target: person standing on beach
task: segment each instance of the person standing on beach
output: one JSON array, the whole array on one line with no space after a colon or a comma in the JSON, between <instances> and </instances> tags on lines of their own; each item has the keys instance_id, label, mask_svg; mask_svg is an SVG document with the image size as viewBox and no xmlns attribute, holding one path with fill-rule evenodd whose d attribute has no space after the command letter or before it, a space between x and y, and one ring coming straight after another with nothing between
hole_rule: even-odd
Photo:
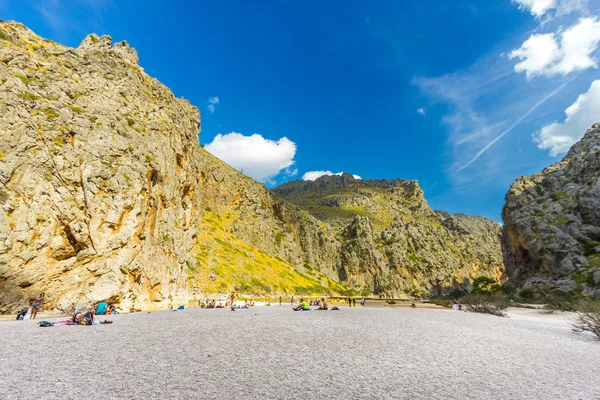
<instances>
[{"instance_id":1,"label":"person standing on beach","mask_svg":"<svg viewBox=\"0 0 600 400\"><path fill-rule=\"evenodd\" d=\"M281 307L282 303L282 296L279 296L279 304Z\"/></svg>"},{"instance_id":2,"label":"person standing on beach","mask_svg":"<svg viewBox=\"0 0 600 400\"><path fill-rule=\"evenodd\" d=\"M364 307L366 302L365 298L363 297L361 300L360 304Z\"/></svg>"},{"instance_id":3,"label":"person standing on beach","mask_svg":"<svg viewBox=\"0 0 600 400\"><path fill-rule=\"evenodd\" d=\"M32 304L31 319L35 319L39 310L43 304L44 303L45 293L41 292L36 298L33 302Z\"/></svg>"},{"instance_id":4,"label":"person standing on beach","mask_svg":"<svg viewBox=\"0 0 600 400\"><path fill-rule=\"evenodd\" d=\"M352 302L353 307L356 307L356 299L354 298L353 297Z\"/></svg>"},{"instance_id":5,"label":"person standing on beach","mask_svg":"<svg viewBox=\"0 0 600 400\"><path fill-rule=\"evenodd\" d=\"M348 303L349 307L352 307L352 300L349 296L348 298Z\"/></svg>"}]
</instances>

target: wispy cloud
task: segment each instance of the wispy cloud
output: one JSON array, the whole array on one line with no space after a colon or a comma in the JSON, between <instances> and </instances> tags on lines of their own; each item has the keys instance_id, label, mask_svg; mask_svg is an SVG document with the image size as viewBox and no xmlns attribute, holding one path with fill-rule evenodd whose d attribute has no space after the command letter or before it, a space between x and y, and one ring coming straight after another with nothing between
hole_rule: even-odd
<instances>
[{"instance_id":1,"label":"wispy cloud","mask_svg":"<svg viewBox=\"0 0 600 400\"><path fill-rule=\"evenodd\" d=\"M530 115L539 107L547 101L554 96L570 83L570 81L567 81L541 99L530 108L509 127L497 136L477 153L475 156L457 170L456 173L458 173L468 167L480 157L488 150L497 142L519 125Z\"/></svg>"},{"instance_id":2,"label":"wispy cloud","mask_svg":"<svg viewBox=\"0 0 600 400\"><path fill-rule=\"evenodd\" d=\"M219 104L219 96L209 97L208 102L209 103L207 106L208 111L212 114L214 114L216 105Z\"/></svg>"},{"instance_id":3,"label":"wispy cloud","mask_svg":"<svg viewBox=\"0 0 600 400\"><path fill-rule=\"evenodd\" d=\"M600 43L600 23L596 17L578 18L588 12L587 2L569 0L531 1L513 1L537 18L540 32L530 35L519 48L506 55L506 49L514 46L507 42L499 44L467 69L435 77L418 77L413 81L432 101L446 107L442 122L447 134L445 157L448 176L455 187L504 184L522 172L524 167L541 162L541 157L533 145L553 149L558 148L566 130L580 123L569 123L569 111L565 123L550 125L540 132L538 128L558 110L564 110L564 99L579 88L587 75L581 72L597 65L595 53ZM590 89L591 95L573 104L585 103L587 111L577 121L589 120L599 102L590 100L596 93ZM533 143L532 132L539 132ZM544 33L542 27L545 23L548 32ZM563 77L567 74L571 75L568 80ZM537 75L540 79L530 79ZM558 142L553 142L552 134ZM561 28L558 23L568 28Z\"/></svg>"},{"instance_id":4,"label":"wispy cloud","mask_svg":"<svg viewBox=\"0 0 600 400\"><path fill-rule=\"evenodd\" d=\"M426 116L426 112L424 108L418 108L416 112L421 115L424 116Z\"/></svg>"}]
</instances>

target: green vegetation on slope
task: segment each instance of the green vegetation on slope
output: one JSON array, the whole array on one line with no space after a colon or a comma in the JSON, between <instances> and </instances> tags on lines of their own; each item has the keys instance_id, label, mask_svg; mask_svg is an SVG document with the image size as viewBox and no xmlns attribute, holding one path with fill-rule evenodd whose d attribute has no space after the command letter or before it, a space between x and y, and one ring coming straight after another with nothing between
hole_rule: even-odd
<instances>
[{"instance_id":1,"label":"green vegetation on slope","mask_svg":"<svg viewBox=\"0 0 600 400\"><path fill-rule=\"evenodd\" d=\"M239 293L257 295L274 295L285 294L308 295L343 295L348 293L348 289L342 285L329 279L318 271L308 268L306 274L295 269L289 262L278 257L274 257L252 246L233 235L228 229L237 218L234 212L218 213L209 210L204 215L194 254L199 264L198 268L192 270L190 278L204 293L224 293L234 289Z\"/></svg>"}]
</instances>

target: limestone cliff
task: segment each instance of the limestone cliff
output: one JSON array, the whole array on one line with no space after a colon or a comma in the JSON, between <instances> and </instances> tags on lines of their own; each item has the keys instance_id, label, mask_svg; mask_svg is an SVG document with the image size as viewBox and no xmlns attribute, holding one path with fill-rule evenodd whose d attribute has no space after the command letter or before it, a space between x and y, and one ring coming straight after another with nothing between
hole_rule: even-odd
<instances>
[{"instance_id":1,"label":"limestone cliff","mask_svg":"<svg viewBox=\"0 0 600 400\"><path fill-rule=\"evenodd\" d=\"M520 177L514 182L506 196L506 203L503 210L503 218L505 225L503 236L503 250L507 273L515 283L527 286L544 283L565 291L574 291L589 295L600 296L600 124L596 124L586 132L584 138L573 146L563 160L530 177Z\"/></svg>"},{"instance_id":2,"label":"limestone cliff","mask_svg":"<svg viewBox=\"0 0 600 400\"><path fill-rule=\"evenodd\" d=\"M423 192L416 181L400 180L361 180L345 173L340 176L324 176L314 181L293 181L274 189L276 194L300 207L335 228L340 245L338 267L340 281L352 287L366 289L370 292L392 296L422 294L430 292L448 291L456 287L469 288L472 278L482 275L502 279L503 271L500 243L501 225L481 217L471 217L463 214L453 215L431 210L424 198Z\"/></svg>"},{"instance_id":3,"label":"limestone cliff","mask_svg":"<svg viewBox=\"0 0 600 400\"><path fill-rule=\"evenodd\" d=\"M480 274L500 277L499 225L481 218L432 212L415 181L353 181L345 175L338 180L319 179L315 184L327 186L326 195L314 203L293 200L285 191L300 193L300 200L309 191L296 182L277 189L275 194L206 152L199 144L200 114L188 101L176 98L168 88L146 74L138 64L137 52L125 42L113 43L109 36L88 35L77 48L69 48L39 37L18 22L0 22L0 313L18 308L43 290L47 294L45 308L66 307L74 302L81 305L101 300L120 301L124 307L163 307L187 302L209 293L223 293L233 289L250 294L346 294L349 290L392 295L418 293L465 284ZM281 200L287 197L298 205Z\"/></svg>"},{"instance_id":4,"label":"limestone cliff","mask_svg":"<svg viewBox=\"0 0 600 400\"><path fill-rule=\"evenodd\" d=\"M167 88L140 68L136 51L125 42L112 44L109 36L88 35L78 48L69 48L39 37L19 23L0 23L0 277L0 312L13 309L45 290L48 308L108 299L145 307L182 303L201 295L200 291L227 292L234 287L250 293L337 292L345 290L335 282L335 264L330 255L337 253L333 230L299 210L274 200L264 186L241 174L203 150L198 141L200 114L188 101L175 98ZM238 241L239 247L218 247L219 237ZM218 274L224 265L236 267L237 275ZM253 276L245 269L253 265L250 259L264 268ZM320 265L323 272L304 270L304 262Z\"/></svg>"}]
</instances>

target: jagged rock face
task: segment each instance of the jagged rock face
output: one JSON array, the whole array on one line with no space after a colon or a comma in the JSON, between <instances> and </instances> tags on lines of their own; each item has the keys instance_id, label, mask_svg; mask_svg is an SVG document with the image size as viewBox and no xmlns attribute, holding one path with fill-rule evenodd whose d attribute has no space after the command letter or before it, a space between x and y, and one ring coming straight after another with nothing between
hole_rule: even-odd
<instances>
[{"instance_id":1,"label":"jagged rock face","mask_svg":"<svg viewBox=\"0 0 600 400\"><path fill-rule=\"evenodd\" d=\"M539 283L546 283L565 291L574 290L589 295L600 296L600 124L596 124L586 132L584 138L573 146L563 160L530 177L520 177L514 182L506 196L506 203L503 210L504 229L503 238L503 249L506 268L510 278L518 284L529 286Z\"/></svg>"},{"instance_id":2,"label":"jagged rock face","mask_svg":"<svg viewBox=\"0 0 600 400\"><path fill-rule=\"evenodd\" d=\"M137 53L125 41L111 46L111 37L90 35L74 50L39 37L19 23L0 23L0 226L0 312L14 309L45 290L48 308L106 300L120 301L123 306L156 307L187 302L198 295L202 287L200 276L212 273L213 256L197 261L198 236L212 229L205 221L207 210L214 214L228 213L230 234L264 253L265 258L278 256L291 271L293 263L301 269L305 262L322 266L321 273L334 278L336 246L333 230L298 209L274 200L264 186L241 174L203 150L198 141L200 118L198 110L185 100L178 99L161 83L145 74L137 64Z\"/></svg>"},{"instance_id":3,"label":"jagged rock face","mask_svg":"<svg viewBox=\"0 0 600 400\"><path fill-rule=\"evenodd\" d=\"M111 37L89 35L76 50L42 39L17 23L3 23L0 27L10 40L0 40L0 130L3 135L0 164L0 181L3 211L0 215L0 280L4 286L0 298L3 308L13 305L29 294L45 290L51 304L67 305L82 299L120 299L125 292L129 300L141 303L184 300L187 296L187 273L188 251L193 245L202 198L193 194L200 174L197 150L188 144L196 140L200 121L199 112L186 101L175 99L167 88L145 74L136 63L137 53L124 43L111 47ZM181 229L173 230L174 221L179 221Z\"/></svg>"},{"instance_id":4,"label":"jagged rock face","mask_svg":"<svg viewBox=\"0 0 600 400\"><path fill-rule=\"evenodd\" d=\"M339 176L324 176L314 181L292 181L272 190L276 194L306 210L335 228L340 242L338 268L340 281L352 287L390 296L431 292L447 292L456 287L468 288L472 279L481 275L503 279L503 270L500 243L501 228L499 224L481 217L471 217L463 214L451 215L430 209L417 182L397 179L391 181L381 180L361 180L353 178L349 173Z\"/></svg>"}]
</instances>

